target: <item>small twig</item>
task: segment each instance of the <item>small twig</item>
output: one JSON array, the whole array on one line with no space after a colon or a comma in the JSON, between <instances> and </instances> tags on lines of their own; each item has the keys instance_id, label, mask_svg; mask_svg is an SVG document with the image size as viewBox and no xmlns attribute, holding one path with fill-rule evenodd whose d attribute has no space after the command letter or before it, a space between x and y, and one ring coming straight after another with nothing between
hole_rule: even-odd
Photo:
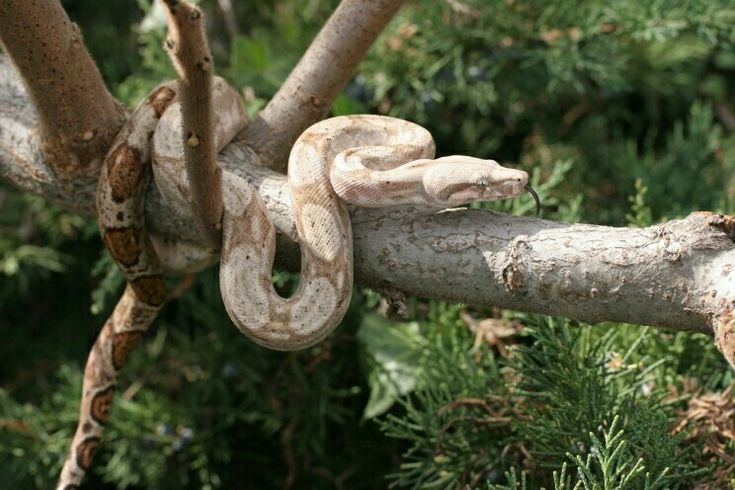
<instances>
[{"instance_id":1,"label":"small twig","mask_svg":"<svg viewBox=\"0 0 735 490\"><path fill-rule=\"evenodd\" d=\"M286 427L281 438L282 447L286 463L286 474L283 486L286 489L292 489L297 476L297 472L296 457L294 453L293 435L296 430L296 422L294 418Z\"/></svg>"},{"instance_id":2,"label":"small twig","mask_svg":"<svg viewBox=\"0 0 735 490\"><path fill-rule=\"evenodd\" d=\"M477 18L481 15L478 10L458 0L445 0L451 9L453 11L461 15L473 18Z\"/></svg>"},{"instance_id":3,"label":"small twig","mask_svg":"<svg viewBox=\"0 0 735 490\"><path fill-rule=\"evenodd\" d=\"M6 384L2 385L2 389L8 393L12 392L19 387L27 385L35 379L56 372L59 367L59 363L55 361L43 360L26 369L21 370Z\"/></svg>"},{"instance_id":4,"label":"small twig","mask_svg":"<svg viewBox=\"0 0 735 490\"><path fill-rule=\"evenodd\" d=\"M459 422L471 422L476 426L499 425L508 425L512 420L510 416L502 415L505 407L500 407L496 411L488 404L488 400L479 398L467 397L455 400L443 406L438 410L438 414L441 415L462 407L479 408L488 415L479 417L460 415L452 419L443 426L438 432L442 433L446 432Z\"/></svg>"},{"instance_id":5,"label":"small twig","mask_svg":"<svg viewBox=\"0 0 735 490\"><path fill-rule=\"evenodd\" d=\"M180 94L182 111L183 131L187 173L193 196L195 214L210 244L219 249L221 242L221 221L223 212L221 171L217 165L214 133L212 99L212 81L214 66L204 30L203 16L199 9L184 1L172 0L162 0L167 14L169 32L165 43L166 49L180 77Z\"/></svg>"},{"instance_id":6,"label":"small twig","mask_svg":"<svg viewBox=\"0 0 735 490\"><path fill-rule=\"evenodd\" d=\"M22 419L11 418L9 419L0 419L0 429L7 430L24 433L31 433L33 429L31 423Z\"/></svg>"},{"instance_id":7,"label":"small twig","mask_svg":"<svg viewBox=\"0 0 735 490\"><path fill-rule=\"evenodd\" d=\"M493 412L490 407L484 399L476 398L471 398L467 397L469 398L464 398L455 400L443 406L439 410L439 414L461 407L476 407L484 409L487 413L492 414Z\"/></svg>"},{"instance_id":8,"label":"small twig","mask_svg":"<svg viewBox=\"0 0 735 490\"><path fill-rule=\"evenodd\" d=\"M128 401L132 400L135 395L143 388L144 384L140 380L136 380L122 393L121 398L123 400Z\"/></svg>"},{"instance_id":9,"label":"small twig","mask_svg":"<svg viewBox=\"0 0 735 490\"><path fill-rule=\"evenodd\" d=\"M455 425L460 422L470 422L477 426L486 426L490 425L499 426L508 424L513 420L509 417L485 417L459 416L452 419L439 429L438 433L445 433Z\"/></svg>"},{"instance_id":10,"label":"small twig","mask_svg":"<svg viewBox=\"0 0 735 490\"><path fill-rule=\"evenodd\" d=\"M469 488L475 488L479 487L483 479L487 478L487 475L490 471L495 465L495 462L492 462L485 465L472 479L469 483Z\"/></svg>"},{"instance_id":11,"label":"small twig","mask_svg":"<svg viewBox=\"0 0 735 490\"><path fill-rule=\"evenodd\" d=\"M238 34L238 30L236 22L236 18L231 0L217 0L217 4L224 20L225 27L230 38L230 39L234 39Z\"/></svg>"},{"instance_id":12,"label":"small twig","mask_svg":"<svg viewBox=\"0 0 735 490\"><path fill-rule=\"evenodd\" d=\"M311 359L304 369L305 372L308 373L313 372L320 364L327 363L333 360L333 355L331 347L332 342L331 339L327 339L320 345L324 348L320 352Z\"/></svg>"}]
</instances>

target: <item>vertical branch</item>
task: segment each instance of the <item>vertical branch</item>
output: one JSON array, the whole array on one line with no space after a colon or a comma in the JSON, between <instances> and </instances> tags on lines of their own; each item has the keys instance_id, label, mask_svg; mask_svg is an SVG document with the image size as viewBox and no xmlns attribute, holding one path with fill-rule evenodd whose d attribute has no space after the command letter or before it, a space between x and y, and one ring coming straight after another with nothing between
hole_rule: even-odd
<instances>
[{"instance_id":1,"label":"vertical branch","mask_svg":"<svg viewBox=\"0 0 735 490\"><path fill-rule=\"evenodd\" d=\"M346 84L374 41L405 0L343 0L324 26L294 69L273 98L253 122L248 125L245 134L246 142L258 152L269 167L282 172L286 169L286 159L294 142L305 129L325 116L335 98Z\"/></svg>"},{"instance_id":2,"label":"vertical branch","mask_svg":"<svg viewBox=\"0 0 735 490\"><path fill-rule=\"evenodd\" d=\"M0 4L0 40L21 74L40 115L43 148L50 164L61 178L72 178L80 174L96 176L99 164L126 118L124 109L109 93L95 64L84 45L80 31L69 19L58 0L3 0Z\"/></svg>"},{"instance_id":3,"label":"vertical branch","mask_svg":"<svg viewBox=\"0 0 735 490\"><path fill-rule=\"evenodd\" d=\"M203 17L200 10L186 2L175 0L163 0L168 20L168 36L166 42L166 48L180 76L180 95L182 111L182 125L187 173L193 196L195 214L210 244L218 248L221 242L221 221L223 212L221 171L217 165L213 125L212 92L213 62L204 31Z\"/></svg>"},{"instance_id":4,"label":"vertical branch","mask_svg":"<svg viewBox=\"0 0 735 490\"><path fill-rule=\"evenodd\" d=\"M238 33L238 29L235 17L234 9L231 0L217 0L217 4L221 12L228 35L231 39L236 37Z\"/></svg>"}]
</instances>

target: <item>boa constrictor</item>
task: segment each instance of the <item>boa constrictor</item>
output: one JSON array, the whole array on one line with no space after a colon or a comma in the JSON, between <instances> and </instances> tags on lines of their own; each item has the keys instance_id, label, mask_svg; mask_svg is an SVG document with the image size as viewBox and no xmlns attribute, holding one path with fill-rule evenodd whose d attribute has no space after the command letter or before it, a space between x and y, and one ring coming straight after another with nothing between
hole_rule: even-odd
<instances>
[{"instance_id":1,"label":"boa constrictor","mask_svg":"<svg viewBox=\"0 0 735 490\"><path fill-rule=\"evenodd\" d=\"M414 124L385 116L358 115L333 118L318 123L303 132L290 153L288 177L301 249L301 278L297 292L289 298L281 298L272 287L271 273L275 250L275 231L258 192L235 174L223 174L224 211L220 279L223 302L236 327L257 343L275 350L296 350L315 344L328 335L340 322L349 302L353 283L351 226L346 203L374 207L408 204L440 210L474 201L514 197L524 192L529 175L522 171L504 168L493 161L461 156L434 159L434 143L428 131ZM154 172L157 188L174 210L191 204L182 154L183 143L174 82L159 86L138 107L115 141L103 164L98 191L98 219L104 243L127 279L127 287L94 344L86 364L79 423L57 487L66 490L77 488L90 465L107 420L118 373L132 347L139 341L167 299L161 265L179 268L206 255L206 251L182 258L180 249L151 242L145 231L144 212L153 134ZM220 79L215 79L212 95L219 123L215 134L220 149L245 125L245 114L236 92ZM175 257L158 255L172 250Z\"/></svg>"}]
</instances>

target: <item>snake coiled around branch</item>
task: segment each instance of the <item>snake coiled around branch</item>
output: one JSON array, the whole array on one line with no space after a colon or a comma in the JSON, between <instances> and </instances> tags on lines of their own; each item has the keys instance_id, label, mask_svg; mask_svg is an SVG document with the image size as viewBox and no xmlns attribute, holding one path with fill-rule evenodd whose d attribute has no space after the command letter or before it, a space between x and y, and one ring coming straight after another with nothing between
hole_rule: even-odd
<instances>
[{"instance_id":1,"label":"snake coiled around branch","mask_svg":"<svg viewBox=\"0 0 735 490\"><path fill-rule=\"evenodd\" d=\"M315 344L331 333L341 320L348 305L353 285L351 228L347 204L376 207L409 204L430 209L452 208L472 201L508 198L524 193L528 178L526 172L502 167L493 161L461 156L434 159L434 143L429 133L418 125L391 117L362 115L327 119L307 129L294 145L289 161L289 181L301 250L301 277L298 290L289 298L281 298L272 287L271 272L275 249L275 231L257 190L235 174L223 173L224 214L220 280L224 305L237 327L257 343L276 350L296 350ZM60 488L77 485L88 468L106 422L116 383L116 375L127 355L152 322L166 299L160 262L145 231L144 204L151 151L151 133L157 150L155 170L159 193L181 206L189 204L188 180L181 153L173 157L170 152L182 151L181 130L170 126L179 120L175 86L170 83L161 85L137 108L105 159L98 192L98 218L104 242L129 284L93 346L86 368L79 424L60 481ZM217 131L218 148L223 146L245 124L243 108L235 91L218 78L214 86L214 103L222 108ZM171 115L158 122L164 110ZM177 263L176 259L166 258L164 263Z\"/></svg>"},{"instance_id":2,"label":"snake coiled around branch","mask_svg":"<svg viewBox=\"0 0 735 490\"><path fill-rule=\"evenodd\" d=\"M98 189L98 223L106 247L126 278L126 289L98 336L86 363L79 422L57 486L65 490L77 488L91 464L108 418L119 372L128 354L150 326L167 299L163 270L184 270L209 257L220 242L217 230L221 229L220 286L224 305L236 326L256 343L275 350L298 350L320 342L338 326L348 306L353 288L353 257L351 224L347 205L370 207L410 205L434 211L473 202L514 197L527 190L528 175L523 171L504 168L496 162L463 156L434 158L435 145L428 131L415 124L391 117L367 115L345 116L324 120L307 129L294 144L289 157L288 179L301 252L301 272L298 290L286 299L276 293L271 279L275 247L275 230L257 190L240 177L217 168L213 154L227 144L248 122L238 93L221 79L212 76L208 50L203 49L189 72L212 79L198 85L182 82L184 93L199 86L211 91L211 97L202 97L202 112L213 116L214 128L205 122L193 132L182 119L177 84L170 82L160 85L138 106L117 137L103 163ZM193 209L209 241L201 247L152 241L145 231L145 203L152 163L155 186L172 211ZM181 25L191 21L201 29L201 14L184 3L165 1ZM191 155L204 154L208 167L200 170ZM216 199L204 203L209 190ZM178 47L169 40L169 51Z\"/></svg>"}]
</instances>

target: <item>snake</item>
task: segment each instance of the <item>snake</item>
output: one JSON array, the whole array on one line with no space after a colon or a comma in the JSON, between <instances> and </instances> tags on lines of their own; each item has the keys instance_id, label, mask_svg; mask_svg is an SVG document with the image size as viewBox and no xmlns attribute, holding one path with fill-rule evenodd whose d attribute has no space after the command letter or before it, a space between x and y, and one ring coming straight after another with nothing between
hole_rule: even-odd
<instances>
[{"instance_id":1,"label":"snake","mask_svg":"<svg viewBox=\"0 0 735 490\"><path fill-rule=\"evenodd\" d=\"M299 350L318 343L331 333L341 321L349 304L353 285L353 259L352 234L348 206L375 207L410 205L430 210L450 208L474 202L514 197L526 191L528 174L521 170L506 168L493 161L464 156L450 156L434 159L435 145L430 133L419 125L393 117L374 115L352 115L326 119L306 129L291 148L288 164L288 181L301 253L301 268L298 288L289 298L283 298L274 289L271 278L275 248L275 230L257 191L251 187L237 184L233 175L224 174L224 212L220 275L220 289L225 307L231 319L241 332L258 344L274 350Z\"/></svg>"},{"instance_id":2,"label":"snake","mask_svg":"<svg viewBox=\"0 0 735 490\"><path fill-rule=\"evenodd\" d=\"M320 342L338 326L349 304L353 286L353 250L349 206L374 207L409 205L434 211L474 202L515 197L529 189L527 172L503 167L494 161L464 156L434 158L435 144L429 132L417 124L388 116L353 115L328 118L306 129L293 145L288 162L288 182L301 253L301 268L298 289L288 298L281 297L273 287L272 270L275 253L275 229L257 189L234 173L222 172L223 203L220 287L224 306L236 327L255 342L267 348L286 351L302 349ZM126 288L93 345L85 367L79 421L56 488L66 490L78 488L100 444L117 383L117 375L132 348L141 340L167 299L163 273L170 268L184 268L181 250L152 240L145 231L145 199L152 173L158 190L174 211L191 205L190 187L184 163L181 125L175 81L161 84L135 109L103 161L97 193L97 217L104 244L126 278ZM237 91L215 76L212 90L217 124L215 131L218 150L225 146L248 121ZM191 254L191 260L207 252Z\"/></svg>"}]
</instances>

